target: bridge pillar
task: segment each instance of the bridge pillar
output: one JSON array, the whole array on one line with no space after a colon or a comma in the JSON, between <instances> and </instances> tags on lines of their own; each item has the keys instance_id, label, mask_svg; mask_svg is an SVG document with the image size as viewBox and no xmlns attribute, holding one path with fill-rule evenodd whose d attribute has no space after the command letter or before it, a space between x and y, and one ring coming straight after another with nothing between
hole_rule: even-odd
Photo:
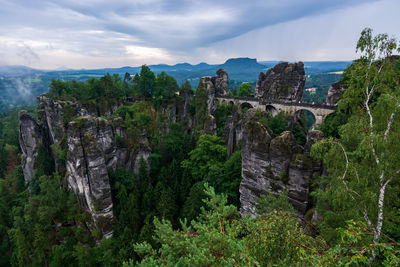
<instances>
[{"instance_id":1,"label":"bridge pillar","mask_svg":"<svg viewBox=\"0 0 400 267\"><path fill-rule=\"evenodd\" d=\"M318 115L314 115L316 120L314 125L313 128L315 128L315 126L322 124L323 121L325 116Z\"/></svg>"}]
</instances>

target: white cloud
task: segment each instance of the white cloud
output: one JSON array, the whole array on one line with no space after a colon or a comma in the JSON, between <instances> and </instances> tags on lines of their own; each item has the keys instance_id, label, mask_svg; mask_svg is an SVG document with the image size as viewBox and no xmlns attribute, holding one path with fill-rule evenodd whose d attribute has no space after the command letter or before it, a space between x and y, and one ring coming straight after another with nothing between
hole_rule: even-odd
<instances>
[{"instance_id":1,"label":"white cloud","mask_svg":"<svg viewBox=\"0 0 400 267\"><path fill-rule=\"evenodd\" d=\"M155 48L129 45L125 47L126 51L127 54L138 60L150 61L147 63L149 64L163 62L171 61L172 57L164 50L159 48ZM151 62L155 60L154 59L159 61L157 62Z\"/></svg>"}]
</instances>

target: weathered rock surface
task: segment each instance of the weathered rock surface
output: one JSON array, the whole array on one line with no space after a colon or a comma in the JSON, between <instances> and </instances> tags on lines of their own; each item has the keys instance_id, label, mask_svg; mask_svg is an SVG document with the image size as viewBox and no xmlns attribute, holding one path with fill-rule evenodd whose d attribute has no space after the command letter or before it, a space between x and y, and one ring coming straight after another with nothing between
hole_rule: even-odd
<instances>
[{"instance_id":1,"label":"weathered rock surface","mask_svg":"<svg viewBox=\"0 0 400 267\"><path fill-rule=\"evenodd\" d=\"M293 100L300 101L302 98L305 82L305 76L304 65L302 62L294 63L290 64L286 62L278 64L269 70L264 74L262 71L260 74L257 81L255 91L255 96L261 98L265 100L278 100L282 101L287 100Z\"/></svg>"},{"instance_id":2,"label":"weathered rock surface","mask_svg":"<svg viewBox=\"0 0 400 267\"><path fill-rule=\"evenodd\" d=\"M68 101L55 101L44 94L37 97L37 104L38 123L42 130L43 137L48 141L48 145L56 144L60 146L62 142L65 142L66 122L78 114L77 111L76 104L72 102ZM65 171L65 166L59 164L58 155L53 151L53 156L56 170L60 173L64 173L62 172Z\"/></svg>"},{"instance_id":3,"label":"weathered rock surface","mask_svg":"<svg viewBox=\"0 0 400 267\"><path fill-rule=\"evenodd\" d=\"M304 152L306 155L310 155L311 148L313 144L320 140L322 140L324 136L322 131L318 130L312 130L307 133L306 142L305 146L304 147Z\"/></svg>"},{"instance_id":4,"label":"weathered rock surface","mask_svg":"<svg viewBox=\"0 0 400 267\"><path fill-rule=\"evenodd\" d=\"M339 81L340 82L333 83L330 87L328 91L328 94L326 99L326 103L329 105L335 105L336 103L341 97L345 90L343 82Z\"/></svg>"},{"instance_id":5,"label":"weathered rock surface","mask_svg":"<svg viewBox=\"0 0 400 267\"><path fill-rule=\"evenodd\" d=\"M43 143L43 132L41 128L37 123L34 118L25 111L19 111L19 140L21 149L23 154L22 161L22 165L24 176L25 181L28 185L34 175L34 167L35 161L37 157L39 148Z\"/></svg>"},{"instance_id":6,"label":"weathered rock surface","mask_svg":"<svg viewBox=\"0 0 400 267\"><path fill-rule=\"evenodd\" d=\"M224 96L229 95L229 81L228 74L224 69L220 68L216 73L216 77L215 75L212 79L215 89L216 95L220 96Z\"/></svg>"},{"instance_id":7,"label":"weathered rock surface","mask_svg":"<svg viewBox=\"0 0 400 267\"><path fill-rule=\"evenodd\" d=\"M242 179L239 190L240 194L240 200L241 206L239 211L243 214L255 215L256 214L257 198L258 198L266 194L271 187L271 180L269 150L271 139L272 139L268 129L258 122L253 119L255 111L251 109L246 113L248 120L244 128L242 143Z\"/></svg>"},{"instance_id":8,"label":"weathered rock surface","mask_svg":"<svg viewBox=\"0 0 400 267\"><path fill-rule=\"evenodd\" d=\"M241 206L240 210L242 214L249 214L252 216L256 216L257 199L268 193L277 195L283 190L288 190L288 200L300 214L304 215L309 207L310 203L309 195L311 180L314 172L320 173L322 170L320 163L312 160L309 156L309 152L311 145L322 137L321 131L311 131L307 137L306 150L296 144L296 140L290 131L285 131L279 136L273 138L270 130L260 123L254 115L255 111L251 108L246 115L243 132L242 143L242 181L239 189Z\"/></svg>"},{"instance_id":9,"label":"weathered rock surface","mask_svg":"<svg viewBox=\"0 0 400 267\"><path fill-rule=\"evenodd\" d=\"M177 114L178 118L178 121L183 122L184 130L186 132L190 133L192 130L194 126L194 112L190 108L192 104L192 100L194 95L194 91L192 90L181 90L180 95L180 96L182 100L181 105L178 106Z\"/></svg>"},{"instance_id":10,"label":"weathered rock surface","mask_svg":"<svg viewBox=\"0 0 400 267\"><path fill-rule=\"evenodd\" d=\"M116 159L111 156L110 149L113 150L114 144L114 140L110 126L107 122L101 119L89 116L76 121L70 122L67 132L68 139L67 170L67 178L69 186L75 193L78 197L80 205L90 212L94 221L101 230L105 237L110 237L112 234L113 206L110 186L107 168L107 163L110 165L115 165Z\"/></svg>"},{"instance_id":11,"label":"weathered rock surface","mask_svg":"<svg viewBox=\"0 0 400 267\"><path fill-rule=\"evenodd\" d=\"M215 110L218 104L215 99L216 96L224 96L229 95L229 80L227 72L223 69L221 68L216 72L217 76L205 76L201 78L200 82L205 89L207 93L208 114L214 115Z\"/></svg>"},{"instance_id":12,"label":"weathered rock surface","mask_svg":"<svg viewBox=\"0 0 400 267\"><path fill-rule=\"evenodd\" d=\"M76 115L77 113L73 103L64 101L55 101L44 94L37 97L37 102L38 104L37 108L38 116L38 122L42 127L46 129L49 134L51 144L60 142L65 132L64 117L69 111L71 117Z\"/></svg>"}]
</instances>

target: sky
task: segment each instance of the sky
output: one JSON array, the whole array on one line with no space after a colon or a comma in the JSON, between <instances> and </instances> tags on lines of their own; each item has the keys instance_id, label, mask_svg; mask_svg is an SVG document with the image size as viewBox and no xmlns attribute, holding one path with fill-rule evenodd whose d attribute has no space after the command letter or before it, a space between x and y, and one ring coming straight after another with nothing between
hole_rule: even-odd
<instances>
[{"instance_id":1,"label":"sky","mask_svg":"<svg viewBox=\"0 0 400 267\"><path fill-rule=\"evenodd\" d=\"M394 0L197 0L72 0L68 1L54 0L0 0L0 65L23 65L41 69L92 68L135 66L146 64L173 64L184 62L195 64L202 62L213 64L224 63L228 58L241 57L257 58L258 61L279 60L296 61L351 60L357 58L355 46L363 28L370 27L376 33L386 33L400 39L400 0Z\"/></svg>"}]
</instances>

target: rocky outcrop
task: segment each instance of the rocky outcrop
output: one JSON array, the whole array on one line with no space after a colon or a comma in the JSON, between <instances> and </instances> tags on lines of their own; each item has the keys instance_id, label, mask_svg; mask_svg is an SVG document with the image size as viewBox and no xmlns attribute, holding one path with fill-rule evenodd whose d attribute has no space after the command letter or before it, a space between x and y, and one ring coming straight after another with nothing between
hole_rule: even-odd
<instances>
[{"instance_id":1,"label":"rocky outcrop","mask_svg":"<svg viewBox=\"0 0 400 267\"><path fill-rule=\"evenodd\" d=\"M304 65L302 62L294 63L290 64L286 62L278 64L269 70L264 74L262 71L260 74L257 81L255 91L255 96L262 99L275 101L280 100L280 101L291 100L300 101L302 98L305 82L305 76Z\"/></svg>"},{"instance_id":2,"label":"rocky outcrop","mask_svg":"<svg viewBox=\"0 0 400 267\"><path fill-rule=\"evenodd\" d=\"M289 201L301 215L305 214L310 205L309 193L310 189L311 179L315 172L319 173L322 171L321 164L313 160L309 155L309 150L313 143L322 138L322 133L318 131L311 131L307 137L306 149L296 144L296 140L290 131L283 132L280 136L274 137L267 127L257 120L255 115L256 111L251 108L247 113L244 121L242 143L242 181L239 189L241 206L240 210L242 214L249 214L252 216L256 216L257 199L268 193L277 194L287 189Z\"/></svg>"},{"instance_id":3,"label":"rocky outcrop","mask_svg":"<svg viewBox=\"0 0 400 267\"><path fill-rule=\"evenodd\" d=\"M216 73L216 76L213 77L212 80L215 87L215 92L217 96L224 96L229 95L229 81L228 74L224 69L220 68Z\"/></svg>"},{"instance_id":4,"label":"rocky outcrop","mask_svg":"<svg viewBox=\"0 0 400 267\"><path fill-rule=\"evenodd\" d=\"M216 72L217 76L205 76L201 78L200 82L202 87L206 89L207 95L208 114L214 115L215 110L218 104L215 99L216 96L224 96L229 95L229 80L227 72L223 69L221 68Z\"/></svg>"},{"instance_id":5,"label":"rocky outcrop","mask_svg":"<svg viewBox=\"0 0 400 267\"><path fill-rule=\"evenodd\" d=\"M242 179L239 190L240 194L240 200L241 206L239 211L243 214L255 215L256 213L257 199L263 195L265 195L271 187L270 159L269 154L270 143L272 138L267 128L260 123L254 120L255 110L252 109L247 112L247 122L244 128L242 143Z\"/></svg>"},{"instance_id":6,"label":"rocky outcrop","mask_svg":"<svg viewBox=\"0 0 400 267\"><path fill-rule=\"evenodd\" d=\"M43 137L48 140L48 145L57 144L55 145L62 146L62 142L66 142L66 135L65 135L67 128L66 124L70 119L78 114L77 110L77 106L75 103L68 101L56 101L44 94L37 97L37 104L38 123L41 128L43 133ZM65 173L65 168L64 164L60 164L59 160L59 156L54 150L52 154L54 159L56 171L60 173Z\"/></svg>"},{"instance_id":7,"label":"rocky outcrop","mask_svg":"<svg viewBox=\"0 0 400 267\"><path fill-rule=\"evenodd\" d=\"M24 175L25 183L29 184L34 175L34 166L36 159L38 155L38 150L41 145L43 145L43 131L32 116L25 111L19 111L19 141L21 149L23 154L22 159L22 167Z\"/></svg>"},{"instance_id":8,"label":"rocky outcrop","mask_svg":"<svg viewBox=\"0 0 400 267\"><path fill-rule=\"evenodd\" d=\"M206 134L213 135L217 135L217 129L216 120L214 116L213 115L209 115L206 119L204 125L204 133Z\"/></svg>"},{"instance_id":9,"label":"rocky outcrop","mask_svg":"<svg viewBox=\"0 0 400 267\"><path fill-rule=\"evenodd\" d=\"M326 103L329 105L335 105L336 103L341 97L345 90L343 82L339 81L340 82L333 83L330 87L328 91L328 94L326 99Z\"/></svg>"},{"instance_id":10,"label":"rocky outcrop","mask_svg":"<svg viewBox=\"0 0 400 267\"><path fill-rule=\"evenodd\" d=\"M146 134L144 132L137 142L138 150L134 151L133 172L137 175L139 174L139 170L141 161L143 159L148 171L150 171L149 168L150 164L149 159L150 154L151 156L151 150L149 142Z\"/></svg>"},{"instance_id":11,"label":"rocky outcrop","mask_svg":"<svg viewBox=\"0 0 400 267\"><path fill-rule=\"evenodd\" d=\"M113 206L107 167L108 164L111 168L116 165L116 159L113 155L115 146L111 126L104 120L89 116L76 121L70 122L67 133L68 139L67 170L67 178L69 187L73 190L78 197L80 205L91 213L94 222L106 238L112 236Z\"/></svg>"},{"instance_id":12,"label":"rocky outcrop","mask_svg":"<svg viewBox=\"0 0 400 267\"><path fill-rule=\"evenodd\" d=\"M178 121L183 122L184 130L185 132L189 132L189 134L194 126L194 110L192 107L192 100L194 95L194 91L192 90L181 90L179 95L182 101L177 110Z\"/></svg>"},{"instance_id":13,"label":"rocky outcrop","mask_svg":"<svg viewBox=\"0 0 400 267\"><path fill-rule=\"evenodd\" d=\"M230 158L230 157L236 149L240 149L242 139L243 131L243 121L241 118L239 113L235 111L233 111L234 115L231 115L226 118L225 126L223 134L223 137L227 146L227 157Z\"/></svg>"},{"instance_id":14,"label":"rocky outcrop","mask_svg":"<svg viewBox=\"0 0 400 267\"><path fill-rule=\"evenodd\" d=\"M324 136L322 131L316 130L312 130L307 133L306 142L304 146L304 153L309 156L310 154L312 145L318 141L323 139Z\"/></svg>"}]
</instances>

